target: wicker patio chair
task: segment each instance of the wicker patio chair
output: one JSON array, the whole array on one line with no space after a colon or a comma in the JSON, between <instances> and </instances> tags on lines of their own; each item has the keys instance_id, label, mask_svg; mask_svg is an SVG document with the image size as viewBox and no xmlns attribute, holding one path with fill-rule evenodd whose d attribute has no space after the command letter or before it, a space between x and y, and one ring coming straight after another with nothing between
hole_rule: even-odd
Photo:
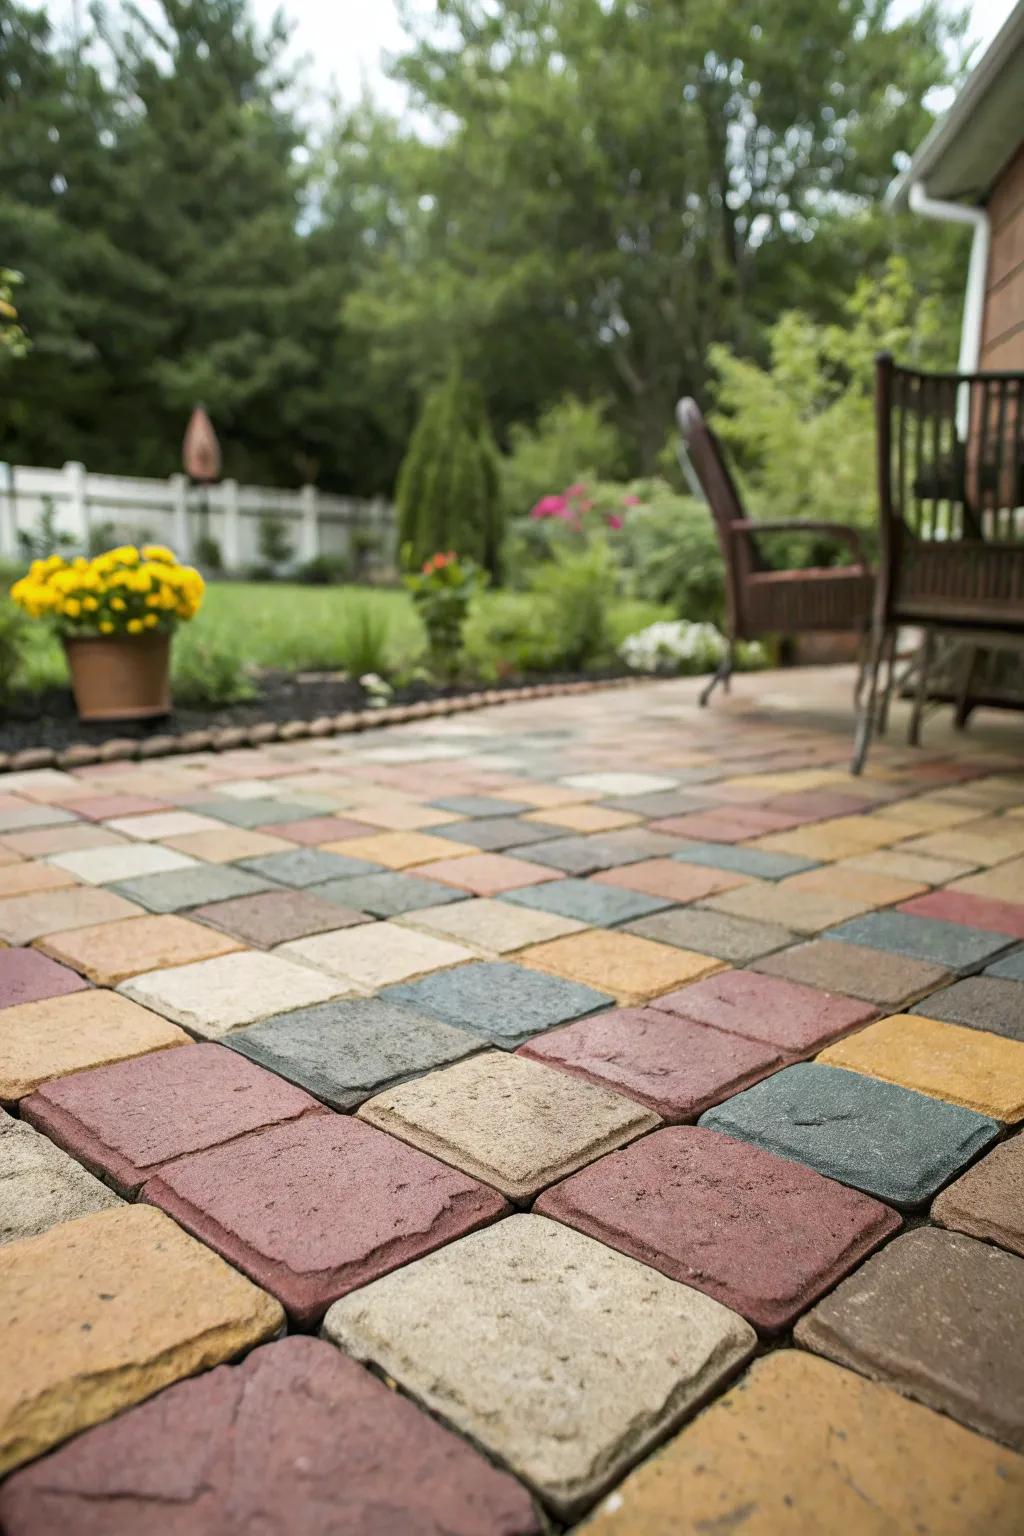
<instances>
[{"instance_id":1,"label":"wicker patio chair","mask_svg":"<svg viewBox=\"0 0 1024 1536\"><path fill-rule=\"evenodd\" d=\"M861 772L874 732L883 724L892 675L892 655L899 626L912 626L925 632L918 659L910 741L919 741L921 717L931 689L934 658L941 645L947 675L952 655L961 679L953 695L958 726L965 723L972 706L980 655L988 651L1024 652L1024 373L938 374L899 368L886 353L876 363L876 431L880 549L866 684L859 703L852 772ZM888 658L890 683L880 690L879 677ZM1024 678L1015 706L1024 708ZM984 702L1014 702L1012 696Z\"/></svg>"},{"instance_id":2,"label":"wicker patio chair","mask_svg":"<svg viewBox=\"0 0 1024 1536\"><path fill-rule=\"evenodd\" d=\"M704 706L719 683L727 690L734 665L736 642L760 639L767 636L819 632L859 633L865 641L870 623L873 581L856 528L833 522L803 519L768 521L748 519L718 441L693 398L684 398L677 405L677 418L689 463L699 482L713 518L725 568L727 652L721 664L699 697ZM800 569L773 569L761 546L772 534L804 532L824 536L849 547L855 562L849 566Z\"/></svg>"}]
</instances>

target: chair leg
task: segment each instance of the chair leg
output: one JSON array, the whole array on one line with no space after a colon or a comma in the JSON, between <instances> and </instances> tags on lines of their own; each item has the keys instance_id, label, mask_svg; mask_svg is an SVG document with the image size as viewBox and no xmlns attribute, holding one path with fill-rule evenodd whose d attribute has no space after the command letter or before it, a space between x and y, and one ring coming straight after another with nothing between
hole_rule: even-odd
<instances>
[{"instance_id":1,"label":"chair leg","mask_svg":"<svg viewBox=\"0 0 1024 1536\"><path fill-rule=\"evenodd\" d=\"M854 750L850 770L853 775L859 775L862 771L870 744L875 723L878 677L888 636L884 623L875 626L872 632L870 649L867 664L867 687L861 698L857 716Z\"/></svg>"},{"instance_id":2,"label":"chair leg","mask_svg":"<svg viewBox=\"0 0 1024 1536\"><path fill-rule=\"evenodd\" d=\"M866 626L862 631L857 660L858 669L854 692L854 710L859 710L867 675L868 660L870 651L871 630Z\"/></svg>"},{"instance_id":3,"label":"chair leg","mask_svg":"<svg viewBox=\"0 0 1024 1536\"><path fill-rule=\"evenodd\" d=\"M920 654L916 693L908 731L908 743L915 747L920 745L921 726L927 695L927 691L934 651L935 635L933 629L929 628L925 630Z\"/></svg>"},{"instance_id":4,"label":"chair leg","mask_svg":"<svg viewBox=\"0 0 1024 1536\"><path fill-rule=\"evenodd\" d=\"M956 730L963 732L974 707L972 694L975 678L978 672L982 653L978 647L971 646L968 650L965 660L955 711L954 724Z\"/></svg>"},{"instance_id":5,"label":"chair leg","mask_svg":"<svg viewBox=\"0 0 1024 1536\"><path fill-rule=\"evenodd\" d=\"M878 713L877 730L878 735L885 735L888 729L889 709L895 685L896 657L899 629L894 626L889 635L885 653L886 680L881 696Z\"/></svg>"},{"instance_id":6,"label":"chair leg","mask_svg":"<svg viewBox=\"0 0 1024 1536\"><path fill-rule=\"evenodd\" d=\"M735 644L731 638L726 641L726 650L715 672L699 696L699 703L701 707L706 707L716 686L721 685L726 693L730 693L730 684L735 662Z\"/></svg>"}]
</instances>

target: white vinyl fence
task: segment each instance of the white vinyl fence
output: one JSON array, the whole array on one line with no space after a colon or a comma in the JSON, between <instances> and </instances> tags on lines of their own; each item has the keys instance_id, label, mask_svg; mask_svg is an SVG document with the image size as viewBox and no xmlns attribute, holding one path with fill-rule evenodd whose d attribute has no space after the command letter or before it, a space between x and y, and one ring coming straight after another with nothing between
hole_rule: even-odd
<instances>
[{"instance_id":1,"label":"white vinyl fence","mask_svg":"<svg viewBox=\"0 0 1024 1536\"><path fill-rule=\"evenodd\" d=\"M312 485L291 491L243 485L228 479L206 490L192 486L182 473L165 480L135 478L89 473L81 463L69 462L61 470L0 463L0 558L13 559L21 554L18 531L35 532L48 506L53 508L56 528L73 539L75 549L85 551L108 524L115 543L152 541L170 546L181 560L193 557L200 537L206 532L219 546L225 571L240 572L259 562L259 522L265 518L280 519L292 550L291 563L305 563L320 554L335 557L358 557L353 534L370 535L373 561L390 563L394 556L395 508L383 499L363 500L324 493Z\"/></svg>"}]
</instances>

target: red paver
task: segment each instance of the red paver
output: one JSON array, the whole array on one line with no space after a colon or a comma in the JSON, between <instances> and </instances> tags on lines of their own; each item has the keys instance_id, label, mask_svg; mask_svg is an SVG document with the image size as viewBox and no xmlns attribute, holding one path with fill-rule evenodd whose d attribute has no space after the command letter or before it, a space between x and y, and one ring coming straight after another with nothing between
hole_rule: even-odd
<instances>
[{"instance_id":1,"label":"red paver","mask_svg":"<svg viewBox=\"0 0 1024 1536\"><path fill-rule=\"evenodd\" d=\"M246 1133L307 1115L329 1113L317 1099L239 1054L211 1042L160 1052L52 1080L21 1102L21 1115L123 1193L132 1193L177 1158L226 1143Z\"/></svg>"},{"instance_id":2,"label":"red paver","mask_svg":"<svg viewBox=\"0 0 1024 1536\"><path fill-rule=\"evenodd\" d=\"M795 815L806 821L863 813L872 809L872 802L860 796L822 789L791 792L776 796L759 807L778 813Z\"/></svg>"},{"instance_id":3,"label":"red paver","mask_svg":"<svg viewBox=\"0 0 1024 1536\"><path fill-rule=\"evenodd\" d=\"M947 889L931 891L901 904L897 910L914 915L1010 935L1024 940L1024 904L1018 904Z\"/></svg>"},{"instance_id":4,"label":"red paver","mask_svg":"<svg viewBox=\"0 0 1024 1536\"><path fill-rule=\"evenodd\" d=\"M122 795L98 795L63 802L63 808L87 820L97 822L115 818L169 810L172 808L168 802L141 796L126 794Z\"/></svg>"},{"instance_id":5,"label":"red paver","mask_svg":"<svg viewBox=\"0 0 1024 1536\"><path fill-rule=\"evenodd\" d=\"M158 1205L276 1297L300 1326L315 1323L335 1299L497 1218L509 1209L500 1195L465 1174L357 1119L332 1114L308 1116L298 1123L271 1128L177 1162L147 1184L143 1198Z\"/></svg>"},{"instance_id":6,"label":"red paver","mask_svg":"<svg viewBox=\"0 0 1024 1536\"><path fill-rule=\"evenodd\" d=\"M468 1444L325 1341L293 1336L255 1350L238 1366L224 1366L170 1388L151 1401L83 1434L57 1453L12 1477L0 1493L0 1518L9 1536L247 1536L293 1533L297 1536L532 1536L541 1529L527 1492L509 1475L494 1468Z\"/></svg>"},{"instance_id":7,"label":"red paver","mask_svg":"<svg viewBox=\"0 0 1024 1536\"><path fill-rule=\"evenodd\" d=\"M41 954L33 949L16 947L0 950L0 1009L80 991L88 987L89 983L70 969Z\"/></svg>"},{"instance_id":8,"label":"red paver","mask_svg":"<svg viewBox=\"0 0 1024 1536\"><path fill-rule=\"evenodd\" d=\"M655 825L659 831L697 840L736 843L770 833L788 830L802 823L804 818L759 807L733 806L726 808L660 820Z\"/></svg>"},{"instance_id":9,"label":"red paver","mask_svg":"<svg viewBox=\"0 0 1024 1536\"><path fill-rule=\"evenodd\" d=\"M879 1017L878 1010L863 1001L751 971L730 970L719 973L651 1001L649 1006L752 1039L768 1042L790 1056L810 1054L828 1042Z\"/></svg>"},{"instance_id":10,"label":"red paver","mask_svg":"<svg viewBox=\"0 0 1024 1536\"><path fill-rule=\"evenodd\" d=\"M370 829L363 823L338 817L323 816L278 824L270 824L260 829L263 833L280 837L303 845L314 846L355 837L365 837Z\"/></svg>"},{"instance_id":11,"label":"red paver","mask_svg":"<svg viewBox=\"0 0 1024 1536\"><path fill-rule=\"evenodd\" d=\"M900 1217L885 1205L802 1166L712 1130L694 1126L667 1128L609 1155L540 1196L534 1211L558 1219L686 1284L701 1290L744 1316L764 1332L783 1329L900 1226Z\"/></svg>"},{"instance_id":12,"label":"red paver","mask_svg":"<svg viewBox=\"0 0 1024 1536\"><path fill-rule=\"evenodd\" d=\"M624 1008L586 1018L557 1031L535 1037L516 1052L625 1094L653 1108L662 1118L673 1122L694 1119L706 1109L760 1080L784 1063L779 1049L650 1008Z\"/></svg>"},{"instance_id":13,"label":"red paver","mask_svg":"<svg viewBox=\"0 0 1024 1536\"><path fill-rule=\"evenodd\" d=\"M637 891L683 904L698 900L702 897L750 883L746 875L677 861L671 858L655 858L637 863L600 872L591 877L595 882Z\"/></svg>"}]
</instances>

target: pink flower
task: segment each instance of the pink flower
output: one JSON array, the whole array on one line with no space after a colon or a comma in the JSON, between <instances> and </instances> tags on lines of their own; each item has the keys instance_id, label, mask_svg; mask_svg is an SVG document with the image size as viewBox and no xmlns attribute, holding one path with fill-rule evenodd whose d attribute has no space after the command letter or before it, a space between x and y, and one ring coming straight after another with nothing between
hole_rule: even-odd
<instances>
[{"instance_id":1,"label":"pink flower","mask_svg":"<svg viewBox=\"0 0 1024 1536\"><path fill-rule=\"evenodd\" d=\"M565 515L568 504L565 496L550 495L543 498L535 505L530 514L532 518L537 519L555 516L561 517Z\"/></svg>"},{"instance_id":2,"label":"pink flower","mask_svg":"<svg viewBox=\"0 0 1024 1536\"><path fill-rule=\"evenodd\" d=\"M617 531L623 527L624 520L622 516L617 514L610 514L607 519L607 524L610 529Z\"/></svg>"},{"instance_id":3,"label":"pink flower","mask_svg":"<svg viewBox=\"0 0 1024 1536\"><path fill-rule=\"evenodd\" d=\"M623 506L628 507L633 507L641 505L641 499L638 495L630 494L623 498Z\"/></svg>"},{"instance_id":4,"label":"pink flower","mask_svg":"<svg viewBox=\"0 0 1024 1536\"><path fill-rule=\"evenodd\" d=\"M581 496L585 494L587 489L586 485L582 483L577 483L567 488L564 494L567 498L571 498Z\"/></svg>"}]
</instances>

